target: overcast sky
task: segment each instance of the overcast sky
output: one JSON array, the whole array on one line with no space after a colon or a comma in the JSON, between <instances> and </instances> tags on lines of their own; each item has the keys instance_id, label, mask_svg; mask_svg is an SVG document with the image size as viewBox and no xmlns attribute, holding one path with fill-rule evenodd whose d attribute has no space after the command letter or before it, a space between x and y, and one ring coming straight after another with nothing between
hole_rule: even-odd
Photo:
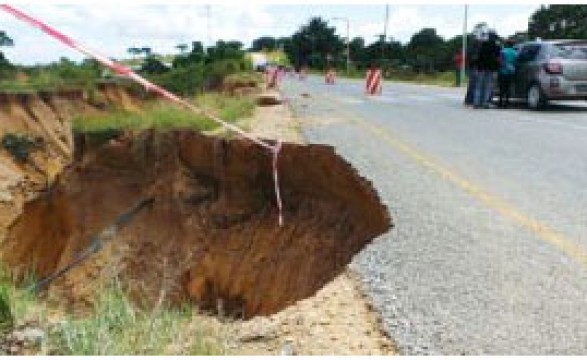
<instances>
[{"instance_id":1,"label":"overcast sky","mask_svg":"<svg viewBox=\"0 0 587 360\"><path fill-rule=\"evenodd\" d=\"M127 5L121 0L119 5L114 2L94 3L86 5L28 4L15 5L20 9L47 23L91 48L98 50L104 55L117 58L128 57L126 50L133 46L140 47L149 46L157 53L176 53L175 45L199 40L207 44L218 39L238 40L249 46L252 40L263 35L278 36L289 36L312 16L320 16L336 27L339 35L346 36L346 26L344 21L331 19L336 16L350 19L350 37L361 36L369 43L376 40L375 35L383 33L385 4L367 5L277 5L258 3L250 4L245 0L240 3L207 6L203 4L147 4ZM424 27L434 27L441 36L449 38L462 32L464 12L464 5L407 5L391 4L389 8L388 35L405 43L416 32ZM5 30L15 43L14 48L1 48L10 61L22 64L44 63L56 60L63 56L76 60L83 57L38 31L0 11L0 30ZM507 35L526 30L528 18L539 6L534 4L500 5L469 5L469 30L478 22L485 21L501 35Z\"/></svg>"}]
</instances>

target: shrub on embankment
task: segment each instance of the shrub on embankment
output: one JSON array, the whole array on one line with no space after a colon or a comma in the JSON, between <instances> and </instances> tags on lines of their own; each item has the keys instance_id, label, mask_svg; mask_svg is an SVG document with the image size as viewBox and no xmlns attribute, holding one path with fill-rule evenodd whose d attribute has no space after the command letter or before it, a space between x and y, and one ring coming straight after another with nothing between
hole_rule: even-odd
<instances>
[{"instance_id":1,"label":"shrub on embankment","mask_svg":"<svg viewBox=\"0 0 587 360\"><path fill-rule=\"evenodd\" d=\"M232 41L218 41L215 46L209 47L205 52L201 43L194 42L191 52L173 57L172 64L165 63L170 56L160 56L150 55L141 60L140 68L135 71L157 84L182 96L190 96L213 90L221 90L225 79L231 75L245 73L252 73L252 65L246 57L240 42ZM62 58L58 61L47 65L19 66L9 64L3 68L8 69L0 74L0 91L19 92L52 91L64 89L90 89L95 87L97 82L118 77L93 59L86 59L79 63L74 62L66 58ZM128 63L131 61L122 61Z\"/></svg>"}]
</instances>

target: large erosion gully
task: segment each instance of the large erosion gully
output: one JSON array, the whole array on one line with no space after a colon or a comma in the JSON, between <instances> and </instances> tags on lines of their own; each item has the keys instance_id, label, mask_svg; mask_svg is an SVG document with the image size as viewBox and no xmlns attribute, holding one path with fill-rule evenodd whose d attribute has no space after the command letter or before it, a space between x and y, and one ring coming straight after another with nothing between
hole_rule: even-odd
<instances>
[{"instance_id":1,"label":"large erosion gully","mask_svg":"<svg viewBox=\"0 0 587 360\"><path fill-rule=\"evenodd\" d=\"M83 262L51 285L50 289L57 289L74 301L96 290L92 285L105 266L112 270L134 299L145 306L151 306L164 299L175 304L191 300L204 309L218 311L220 303L224 314L243 318L274 313L299 300L310 296L341 272L354 256L374 238L391 228L389 213L369 182L363 178L329 146L285 144L279 158L280 185L284 204L284 226L279 226L274 192L270 152L246 140L216 138L185 130L163 132L147 130L138 133L88 134L75 137L75 158L48 190L24 205L24 211L11 225L2 248L3 260L19 273L32 272L39 278L48 276L69 264L90 245L93 238L134 205L148 198L151 204L140 211L109 243L111 258L101 261L95 256Z\"/></svg>"}]
</instances>

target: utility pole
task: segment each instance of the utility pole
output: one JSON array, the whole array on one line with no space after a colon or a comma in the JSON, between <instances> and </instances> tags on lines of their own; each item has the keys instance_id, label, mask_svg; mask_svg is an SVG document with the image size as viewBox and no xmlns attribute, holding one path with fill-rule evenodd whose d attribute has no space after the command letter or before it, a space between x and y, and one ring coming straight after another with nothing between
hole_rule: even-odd
<instances>
[{"instance_id":1,"label":"utility pole","mask_svg":"<svg viewBox=\"0 0 587 360\"><path fill-rule=\"evenodd\" d=\"M462 47L462 58L463 64L461 70L461 75L462 83L465 83L464 79L465 79L466 70L467 58L467 22L468 10L468 6L469 5L465 4L464 9L464 21L463 26Z\"/></svg>"},{"instance_id":2,"label":"utility pole","mask_svg":"<svg viewBox=\"0 0 587 360\"><path fill-rule=\"evenodd\" d=\"M384 26L384 30L382 40L381 49L381 53L382 67L385 57L385 42L387 38L387 31L389 12L389 6L390 5L386 4L385 17Z\"/></svg>"}]
</instances>

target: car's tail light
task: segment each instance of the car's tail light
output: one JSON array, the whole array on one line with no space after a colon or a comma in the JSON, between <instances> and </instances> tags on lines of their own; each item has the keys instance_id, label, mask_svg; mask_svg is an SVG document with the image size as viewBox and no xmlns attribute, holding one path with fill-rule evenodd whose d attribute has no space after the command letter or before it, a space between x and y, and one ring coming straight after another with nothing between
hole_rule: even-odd
<instances>
[{"instance_id":1,"label":"car's tail light","mask_svg":"<svg viewBox=\"0 0 587 360\"><path fill-rule=\"evenodd\" d=\"M547 73L552 74L562 74L563 70L562 65L559 63L554 62L551 62L544 64L544 68Z\"/></svg>"}]
</instances>

